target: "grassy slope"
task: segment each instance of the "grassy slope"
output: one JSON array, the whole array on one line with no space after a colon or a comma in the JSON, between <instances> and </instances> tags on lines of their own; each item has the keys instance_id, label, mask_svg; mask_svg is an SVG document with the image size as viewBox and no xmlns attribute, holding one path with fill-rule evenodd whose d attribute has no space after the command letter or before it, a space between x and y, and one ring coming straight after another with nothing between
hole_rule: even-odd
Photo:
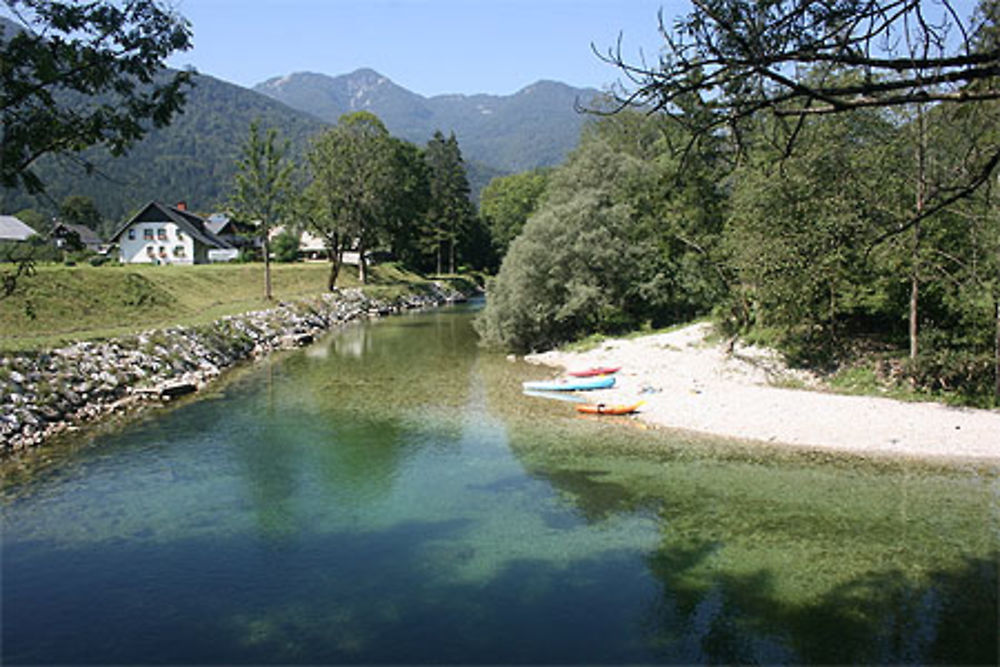
<instances>
[{"instance_id":1,"label":"grassy slope","mask_svg":"<svg viewBox=\"0 0 1000 667\"><path fill-rule=\"evenodd\" d=\"M220 264L192 266L142 266L138 265L95 267L40 266L35 276L24 279L16 295L0 300L0 351L53 347L72 340L99 338L167 326L205 323L226 315L266 308L270 305L263 298L263 264ZM272 264L272 284L275 301L310 297L324 293L329 268L326 263ZM372 295L388 295L409 285L425 281L420 277L388 265L374 268ZM338 285L348 287L358 285L353 267L345 267ZM29 304L36 316L29 317L25 309Z\"/></svg>"}]
</instances>

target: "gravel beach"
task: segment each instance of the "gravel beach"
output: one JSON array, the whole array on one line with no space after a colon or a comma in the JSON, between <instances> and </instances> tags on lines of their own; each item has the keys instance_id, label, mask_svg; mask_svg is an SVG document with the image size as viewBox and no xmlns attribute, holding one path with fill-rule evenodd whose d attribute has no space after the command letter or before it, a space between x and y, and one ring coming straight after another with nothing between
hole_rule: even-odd
<instances>
[{"instance_id":1,"label":"gravel beach","mask_svg":"<svg viewBox=\"0 0 1000 667\"><path fill-rule=\"evenodd\" d=\"M808 373L788 369L772 350L737 344L730 354L727 343L707 342L712 325L701 323L670 332L628 339L609 340L586 352L551 351L526 357L529 362L574 370L600 366L621 366L615 388L587 393L594 402L625 403L646 400L637 418L654 425L726 437L865 455L880 455L930 459L978 460L1000 463L1000 411L954 408L934 403L912 403L877 397L838 395L821 391L819 381ZM775 386L791 384L813 389L792 389Z\"/></svg>"}]
</instances>

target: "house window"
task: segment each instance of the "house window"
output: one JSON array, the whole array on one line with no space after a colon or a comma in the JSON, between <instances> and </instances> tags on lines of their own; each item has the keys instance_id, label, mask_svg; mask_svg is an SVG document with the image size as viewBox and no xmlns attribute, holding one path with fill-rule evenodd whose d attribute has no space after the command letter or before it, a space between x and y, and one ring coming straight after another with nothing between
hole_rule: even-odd
<instances>
[{"instance_id":1,"label":"house window","mask_svg":"<svg viewBox=\"0 0 1000 667\"><path fill-rule=\"evenodd\" d=\"M136 231L133 227L128 230L128 239L131 240L135 240L136 238Z\"/></svg>"},{"instance_id":2,"label":"house window","mask_svg":"<svg viewBox=\"0 0 1000 667\"><path fill-rule=\"evenodd\" d=\"M179 240L183 240L184 238L184 234L179 228L176 232L177 239Z\"/></svg>"},{"instance_id":3,"label":"house window","mask_svg":"<svg viewBox=\"0 0 1000 667\"><path fill-rule=\"evenodd\" d=\"M146 247L146 251L148 256L152 258L153 257L155 257L155 251L154 247L150 245Z\"/></svg>"},{"instance_id":4,"label":"house window","mask_svg":"<svg viewBox=\"0 0 1000 667\"><path fill-rule=\"evenodd\" d=\"M161 258L165 258L167 256L166 249L164 246L160 246L159 249L159 255Z\"/></svg>"},{"instance_id":5,"label":"house window","mask_svg":"<svg viewBox=\"0 0 1000 667\"><path fill-rule=\"evenodd\" d=\"M165 228L157 228L157 240L166 241L167 239L167 233Z\"/></svg>"},{"instance_id":6,"label":"house window","mask_svg":"<svg viewBox=\"0 0 1000 667\"><path fill-rule=\"evenodd\" d=\"M154 236L153 229L149 228L145 228L143 231L143 236L144 240L149 241L154 240Z\"/></svg>"},{"instance_id":7,"label":"house window","mask_svg":"<svg viewBox=\"0 0 1000 667\"><path fill-rule=\"evenodd\" d=\"M175 257L181 258L185 257L185 248L182 244L174 247L173 253Z\"/></svg>"}]
</instances>

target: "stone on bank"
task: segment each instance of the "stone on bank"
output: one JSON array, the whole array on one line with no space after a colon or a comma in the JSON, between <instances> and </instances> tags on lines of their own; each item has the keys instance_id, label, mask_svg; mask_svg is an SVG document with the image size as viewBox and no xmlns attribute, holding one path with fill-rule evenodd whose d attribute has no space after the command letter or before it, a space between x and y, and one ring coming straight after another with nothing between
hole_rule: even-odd
<instances>
[{"instance_id":1,"label":"stone on bank","mask_svg":"<svg viewBox=\"0 0 1000 667\"><path fill-rule=\"evenodd\" d=\"M0 454L34 446L59 433L98 418L131 410L144 404L157 403L197 391L238 362L262 356L274 350L298 347L312 343L318 334L346 322L464 300L462 293L436 282L430 292L383 300L369 298L359 289L342 290L307 301L280 304L274 308L226 317L207 325L169 328L101 341L83 341L59 349L5 356L0 361Z\"/></svg>"}]
</instances>

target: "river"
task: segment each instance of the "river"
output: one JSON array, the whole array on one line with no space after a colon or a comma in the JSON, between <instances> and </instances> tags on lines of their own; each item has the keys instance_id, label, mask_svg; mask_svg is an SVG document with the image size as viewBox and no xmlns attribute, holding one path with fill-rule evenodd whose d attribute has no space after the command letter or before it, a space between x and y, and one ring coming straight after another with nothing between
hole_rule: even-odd
<instances>
[{"instance_id":1,"label":"river","mask_svg":"<svg viewBox=\"0 0 1000 667\"><path fill-rule=\"evenodd\" d=\"M478 348L471 323L475 308L459 307L350 325L308 348L275 356L235 372L212 392L148 414L122 427L96 429L2 464L2 655L4 664L409 663L997 663L999 492L996 470L801 454L644 429L638 421L577 416L568 403L522 396L519 384L548 372Z\"/></svg>"}]
</instances>

